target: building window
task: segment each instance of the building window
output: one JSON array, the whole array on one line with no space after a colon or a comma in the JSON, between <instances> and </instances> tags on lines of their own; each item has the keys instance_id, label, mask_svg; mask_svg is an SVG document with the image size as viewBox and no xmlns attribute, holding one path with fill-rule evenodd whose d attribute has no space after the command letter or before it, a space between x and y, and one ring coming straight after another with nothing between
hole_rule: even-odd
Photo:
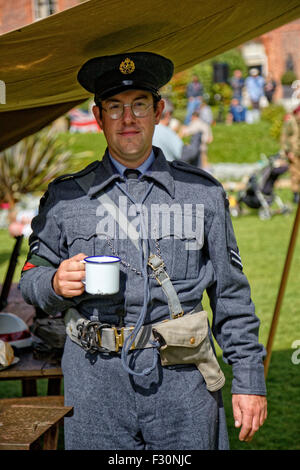
<instances>
[{"instance_id":1,"label":"building window","mask_svg":"<svg viewBox=\"0 0 300 470\"><path fill-rule=\"evenodd\" d=\"M43 18L44 18L56 12L57 10L57 0L34 0L35 19L37 20Z\"/></svg>"}]
</instances>

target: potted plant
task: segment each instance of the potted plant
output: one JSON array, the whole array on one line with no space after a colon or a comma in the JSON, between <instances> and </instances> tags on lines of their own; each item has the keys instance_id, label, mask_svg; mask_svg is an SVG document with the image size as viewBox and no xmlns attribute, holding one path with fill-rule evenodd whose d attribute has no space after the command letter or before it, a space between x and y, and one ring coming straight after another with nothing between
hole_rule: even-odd
<instances>
[{"instance_id":1,"label":"potted plant","mask_svg":"<svg viewBox=\"0 0 300 470\"><path fill-rule=\"evenodd\" d=\"M297 77L294 71L292 70L288 70L282 75L281 79L281 83L283 88L283 98L291 98L292 94L293 94L293 90L291 86L294 81L297 80Z\"/></svg>"}]
</instances>

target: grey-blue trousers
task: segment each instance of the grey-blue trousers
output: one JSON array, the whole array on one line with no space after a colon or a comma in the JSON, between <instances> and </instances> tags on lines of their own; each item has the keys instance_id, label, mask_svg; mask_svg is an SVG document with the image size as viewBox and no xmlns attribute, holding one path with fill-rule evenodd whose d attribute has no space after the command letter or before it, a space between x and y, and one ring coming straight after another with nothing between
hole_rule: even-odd
<instances>
[{"instance_id":1,"label":"grey-blue trousers","mask_svg":"<svg viewBox=\"0 0 300 470\"><path fill-rule=\"evenodd\" d=\"M67 338L62 363L65 391L65 404L74 407L74 416L65 419L65 450L177 450L228 449L228 439L223 406L220 392L208 392L202 376L195 366L178 366L162 367L159 360L156 368L147 377L132 376L123 369L120 354L99 354L91 355ZM130 366L139 371L152 364L153 349L130 351Z\"/></svg>"}]
</instances>

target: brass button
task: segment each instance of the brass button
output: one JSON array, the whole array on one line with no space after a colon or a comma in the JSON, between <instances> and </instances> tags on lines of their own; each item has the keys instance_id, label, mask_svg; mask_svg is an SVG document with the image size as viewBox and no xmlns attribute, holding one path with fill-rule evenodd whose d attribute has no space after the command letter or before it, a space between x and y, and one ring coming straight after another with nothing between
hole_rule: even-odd
<instances>
[{"instance_id":1,"label":"brass button","mask_svg":"<svg viewBox=\"0 0 300 470\"><path fill-rule=\"evenodd\" d=\"M195 343L195 338L193 337L190 338L190 343L193 344Z\"/></svg>"}]
</instances>

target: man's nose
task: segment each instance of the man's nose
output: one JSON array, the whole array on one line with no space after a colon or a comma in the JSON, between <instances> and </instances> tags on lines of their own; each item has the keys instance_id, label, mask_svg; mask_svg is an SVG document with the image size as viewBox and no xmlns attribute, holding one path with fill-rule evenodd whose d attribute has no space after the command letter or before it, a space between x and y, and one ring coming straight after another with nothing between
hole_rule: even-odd
<instances>
[{"instance_id":1,"label":"man's nose","mask_svg":"<svg viewBox=\"0 0 300 470\"><path fill-rule=\"evenodd\" d=\"M123 117L123 121L126 122L132 122L134 119L135 121L135 117L132 110L131 105L124 105Z\"/></svg>"}]
</instances>

